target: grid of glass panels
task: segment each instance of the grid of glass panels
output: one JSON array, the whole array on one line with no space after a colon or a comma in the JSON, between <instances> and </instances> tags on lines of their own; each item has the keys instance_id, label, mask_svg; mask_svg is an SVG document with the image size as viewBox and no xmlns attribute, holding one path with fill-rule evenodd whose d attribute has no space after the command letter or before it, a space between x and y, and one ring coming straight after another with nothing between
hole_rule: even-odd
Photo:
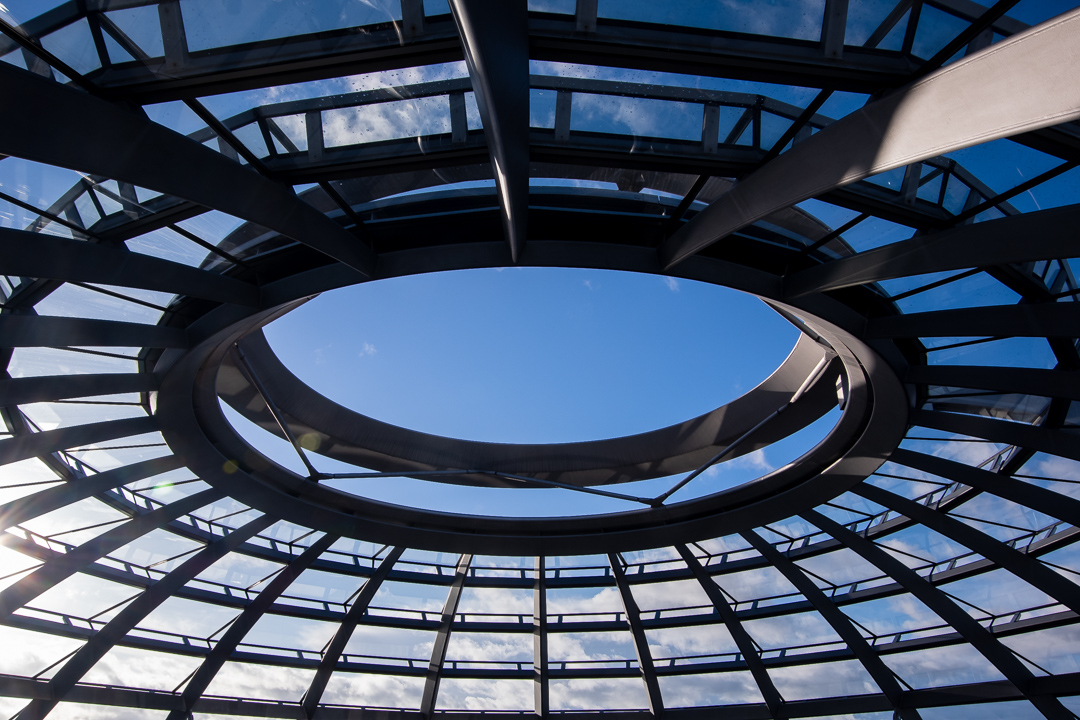
<instances>
[{"instance_id":1,"label":"grid of glass panels","mask_svg":"<svg viewBox=\"0 0 1080 720\"><path fill-rule=\"evenodd\" d=\"M228 294L297 243L266 225L130 182L15 155L0 159L0 227L9 246L37 242L51 253L77 252L73 242L133 253L218 277L204 282L80 271L38 276L15 271L14 252L0 259L5 397L0 431L2 548L0 711L21 717L334 717L353 708L438 712L673 711L732 707L753 717L1077 717L1080 457L1077 453L1077 332L1033 334L1015 323L972 335L960 315L952 330L905 335L911 425L898 451L859 487L815 508L792 508L790 518L745 532L646 551L561 557L459 556L341 538L265 516L204 483L169 449L156 425L154 365L183 328ZM464 62L424 55L424 44L458 38L445 2L300 3L276 15L250 0L5 3L0 8L4 73L32 74L109 100L296 191L299 200L388 255L397 250L374 230L430 214L498 208L481 113ZM582 61L562 62L548 49L529 63L531 190L539 205L571 207L595 198L596 211L654 220L689 219L746 175L908 77L963 38L942 65L1071 9L1069 4L1023 1L993 19L976 3L851 0L837 22L835 2L750 5L726 15L707 3L530 1L530 31L539 43L575 37ZM1074 206L1079 198L1073 124L1035 142L997 139L838 188L737 234L750 253L778 252L824 264L910 241L925 234ZM909 271L861 286L868 316L887 311L932 320L933 313L1076 302L1076 252L1016 263L982 263L931 273ZM647 69L602 46L621 34L684 54L699 48L703 33L743 43L745 58L780 57L767 71L696 73L690 60ZM850 79L815 83L804 55L839 46ZM342 73L339 55L404 48L392 69Z\"/></svg>"}]
</instances>

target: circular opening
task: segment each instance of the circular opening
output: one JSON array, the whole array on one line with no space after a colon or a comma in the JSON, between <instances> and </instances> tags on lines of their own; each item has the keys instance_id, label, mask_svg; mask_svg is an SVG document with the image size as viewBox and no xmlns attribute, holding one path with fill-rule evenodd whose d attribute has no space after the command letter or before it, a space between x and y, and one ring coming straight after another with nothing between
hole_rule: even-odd
<instances>
[{"instance_id":1,"label":"circular opening","mask_svg":"<svg viewBox=\"0 0 1080 720\"><path fill-rule=\"evenodd\" d=\"M792 363L804 365L785 392L756 396L750 405L781 403L826 363L822 347L792 351L801 333L757 298L716 285L626 272L543 268L506 268L449 272L384 280L325 293L265 327L265 351L278 355L265 380L290 373L308 389L279 387L294 410L323 402L308 430L296 430L296 439L308 457L304 458L277 433L277 419L263 414L260 427L223 401L222 406L232 425L259 451L300 475L349 494L421 510L501 517L599 515L701 498L745 483L787 464L819 443L840 418L838 407L750 449L742 447L700 473L692 471L756 423L730 403ZM428 433L420 443L467 443L419 466L386 465L386 452L406 452L418 440L415 432ZM677 455L696 442L695 461L670 463L657 453L658 431ZM380 442L378 428L357 431L355 423L371 423L347 410L396 426L390 446ZM297 402L296 391L324 395ZM349 409L335 414L325 403ZM542 470L552 462L565 470ZM545 457L529 471L529 461Z\"/></svg>"},{"instance_id":2,"label":"circular opening","mask_svg":"<svg viewBox=\"0 0 1080 720\"><path fill-rule=\"evenodd\" d=\"M206 444L205 462L195 464L218 486L228 486L254 507L273 507L292 522L328 527L345 534L432 548L444 543L455 548L497 547L500 552L575 552L584 538L598 549L645 547L659 538L704 538L719 523L755 523L784 511L785 498L816 504L838 493L902 433L903 419L874 411L879 396L888 404L904 400L894 377L870 350L826 319L778 308L784 320L764 314L797 341L764 362L760 354L753 359L762 382L706 401L662 428L655 416L642 433L567 442L500 443L457 438L391 424L344 406L339 386L354 381L356 369L343 380L308 374L309 386L277 357L302 348L313 355L319 346L301 337L275 352L258 317L240 323L184 366L176 381L161 391L166 402L183 402L191 382L196 412L187 422L197 424ZM741 308L699 305L677 319L694 330L683 337L722 337L724 347L742 359L769 340L767 326ZM523 303L487 298L502 314L482 315L421 293L429 327L442 328L464 315L470 323L503 321L510 328L530 314ZM559 281L570 278L594 292L592 277L658 281L665 292L676 295L696 283L668 284L663 278L619 272L504 269L454 273L433 278L542 274ZM665 359L652 353L637 374L640 383L660 372L686 379L687 343L678 338L652 347L677 349ZM406 338L426 329L404 322L399 305L382 298L359 309L334 309L337 316L379 317ZM659 303L630 287L612 305L656 312ZM359 319L327 326L311 338L355 336ZM502 326L480 325L483 331L498 338L485 347L490 354L504 348ZM640 357L641 328L632 347L623 349L620 359ZM556 290L538 293L548 307L561 307ZM371 343L360 359L380 356L376 343L359 336L352 341ZM523 353L498 355L503 364L521 376L511 361ZM419 351L439 359L429 336ZM732 327L747 327L746 340L733 339ZM712 374L724 372L715 355L707 368ZM706 281L722 284L727 276L706 274ZM415 303L417 298L399 290L397 297ZM534 331L524 336L534 344L539 336ZM788 321L806 329L797 334Z\"/></svg>"},{"instance_id":3,"label":"circular opening","mask_svg":"<svg viewBox=\"0 0 1080 720\"><path fill-rule=\"evenodd\" d=\"M267 326L263 332L284 365L314 390L353 410L391 424L441 436L500 443L552 443L585 441L640 433L696 417L734 399L760 383L785 360L800 333L756 297L716 285L627 272L548 268L500 268L436 273L383 280L324 293Z\"/></svg>"}]
</instances>

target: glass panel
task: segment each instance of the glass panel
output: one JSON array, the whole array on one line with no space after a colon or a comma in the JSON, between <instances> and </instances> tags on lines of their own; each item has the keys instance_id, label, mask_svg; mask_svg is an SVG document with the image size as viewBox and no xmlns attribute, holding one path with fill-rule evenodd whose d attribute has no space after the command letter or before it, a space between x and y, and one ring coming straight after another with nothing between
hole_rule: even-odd
<instances>
[{"instance_id":1,"label":"glass panel","mask_svg":"<svg viewBox=\"0 0 1080 720\"><path fill-rule=\"evenodd\" d=\"M928 59L933 56L954 38L969 26L968 22L925 4L921 11L918 28L916 32L912 49L913 54L919 57Z\"/></svg>"},{"instance_id":2,"label":"glass panel","mask_svg":"<svg viewBox=\"0 0 1080 720\"><path fill-rule=\"evenodd\" d=\"M769 674L781 695L788 701L807 699L876 693L881 692L863 666L857 661L842 661L801 666L769 668Z\"/></svg>"},{"instance_id":3,"label":"glass panel","mask_svg":"<svg viewBox=\"0 0 1080 720\"><path fill-rule=\"evenodd\" d=\"M580 93L574 93L572 102L571 131L585 131L690 140L700 140L703 114L703 105L642 98L632 98Z\"/></svg>"},{"instance_id":4,"label":"glass panel","mask_svg":"<svg viewBox=\"0 0 1080 720\"><path fill-rule=\"evenodd\" d=\"M396 708L418 710L423 693L425 678L421 677L379 674L354 673L338 670L331 675L322 697L322 704L331 705L342 705L381 708Z\"/></svg>"},{"instance_id":5,"label":"glass panel","mask_svg":"<svg viewBox=\"0 0 1080 720\"><path fill-rule=\"evenodd\" d=\"M1030 663L1034 664L1047 672L1055 675L1080 672L1080 656L1075 648L1080 647L1080 628L1074 626L1037 631L1001 639L1003 643Z\"/></svg>"},{"instance_id":6,"label":"glass panel","mask_svg":"<svg viewBox=\"0 0 1080 720\"><path fill-rule=\"evenodd\" d=\"M928 347L927 362L931 365L953 365L1006 366L1036 368L1054 368L1057 364L1057 359L1045 338L1008 338L997 340L990 339L971 344L972 338L936 338L943 345L933 348Z\"/></svg>"},{"instance_id":7,"label":"glass panel","mask_svg":"<svg viewBox=\"0 0 1080 720\"><path fill-rule=\"evenodd\" d=\"M869 217L844 233L843 238L856 252L862 252L910 238L915 234L912 228L875 217Z\"/></svg>"},{"instance_id":8,"label":"glass panel","mask_svg":"<svg viewBox=\"0 0 1080 720\"><path fill-rule=\"evenodd\" d=\"M929 312L954 308L1004 305L1013 304L1019 301L1021 296L986 273L979 273L972 276L962 278L894 302L905 313Z\"/></svg>"},{"instance_id":9,"label":"glass panel","mask_svg":"<svg viewBox=\"0 0 1080 720\"><path fill-rule=\"evenodd\" d=\"M626 678L582 679L554 680L550 682L550 706L553 711L592 710L599 709L641 709L647 707L647 698L644 685L640 677Z\"/></svg>"},{"instance_id":10,"label":"glass panel","mask_svg":"<svg viewBox=\"0 0 1080 720\"><path fill-rule=\"evenodd\" d=\"M325 622L304 618L288 617L267 613L260 618L255 625L245 636L239 649L246 651L296 657L295 653L285 650L294 650L307 651L313 655L318 654L333 637L339 625L335 622Z\"/></svg>"},{"instance_id":11,"label":"glass panel","mask_svg":"<svg viewBox=\"0 0 1080 720\"><path fill-rule=\"evenodd\" d=\"M972 646L964 644L882 656L883 661L908 684L916 689L973 683L998 681L1005 679L995 667Z\"/></svg>"},{"instance_id":12,"label":"glass panel","mask_svg":"<svg viewBox=\"0 0 1080 720\"><path fill-rule=\"evenodd\" d=\"M444 678L440 684L436 704L436 710L491 710L500 711L531 710L534 706L534 682L528 679L468 679Z\"/></svg>"},{"instance_id":13,"label":"glass panel","mask_svg":"<svg viewBox=\"0 0 1080 720\"><path fill-rule=\"evenodd\" d=\"M164 53L159 16L156 6L147 6L114 10L107 13L108 18L132 41L149 57L162 57Z\"/></svg>"},{"instance_id":14,"label":"glass panel","mask_svg":"<svg viewBox=\"0 0 1080 720\"><path fill-rule=\"evenodd\" d=\"M276 8L273 13L264 12L264 5L261 0L183 0L182 7L184 22L189 48L195 51L223 46L289 37L294 35L309 34L402 20L399 0L366 0L362 2L350 2L346 0L308 0L286 7Z\"/></svg>"},{"instance_id":15,"label":"glass panel","mask_svg":"<svg viewBox=\"0 0 1080 720\"><path fill-rule=\"evenodd\" d=\"M897 4L897 0L851 0L848 7L847 20L845 36L845 44L852 46L863 46L886 19Z\"/></svg>"},{"instance_id":16,"label":"glass panel","mask_svg":"<svg viewBox=\"0 0 1080 720\"><path fill-rule=\"evenodd\" d=\"M451 131L449 101L448 96L439 96L381 103L350 108L323 111L323 131L325 146L332 147L446 133Z\"/></svg>"},{"instance_id":17,"label":"glass panel","mask_svg":"<svg viewBox=\"0 0 1080 720\"><path fill-rule=\"evenodd\" d=\"M84 18L73 23L41 39L43 47L66 64L72 69L81 74L86 74L100 67L100 61L88 23Z\"/></svg>"},{"instance_id":18,"label":"glass panel","mask_svg":"<svg viewBox=\"0 0 1080 720\"><path fill-rule=\"evenodd\" d=\"M920 709L919 713L924 720L1040 720L1045 717L1034 705L1027 701L1015 701L1013 702L989 703Z\"/></svg>"},{"instance_id":19,"label":"glass panel","mask_svg":"<svg viewBox=\"0 0 1080 720\"><path fill-rule=\"evenodd\" d=\"M725 672L688 675L661 675L658 679L665 706L669 708L710 706L715 705L761 703L763 699L757 684L750 672Z\"/></svg>"},{"instance_id":20,"label":"glass panel","mask_svg":"<svg viewBox=\"0 0 1080 720\"><path fill-rule=\"evenodd\" d=\"M647 0L600 0L598 4L598 17L694 27L735 32L815 40L820 37L825 0L780 0L764 5L747 0L733 0L720 4L704 0L688 0L678 3L658 3Z\"/></svg>"},{"instance_id":21,"label":"glass panel","mask_svg":"<svg viewBox=\"0 0 1080 720\"><path fill-rule=\"evenodd\" d=\"M216 674L204 694L210 695L296 702L299 701L308 688L315 673L315 668L303 668L275 667L266 665L235 662L226 662Z\"/></svg>"},{"instance_id":22,"label":"glass panel","mask_svg":"<svg viewBox=\"0 0 1080 720\"><path fill-rule=\"evenodd\" d=\"M81 682L144 688L171 692L199 667L201 659L197 657L187 657L176 653L158 652L126 647L114 647L84 675Z\"/></svg>"}]
</instances>

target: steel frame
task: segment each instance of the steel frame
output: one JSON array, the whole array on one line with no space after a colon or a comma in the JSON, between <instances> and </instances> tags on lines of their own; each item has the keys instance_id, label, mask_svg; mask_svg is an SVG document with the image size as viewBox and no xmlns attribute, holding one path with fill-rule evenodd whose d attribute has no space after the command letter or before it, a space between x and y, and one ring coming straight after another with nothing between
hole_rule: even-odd
<instances>
[{"instance_id":1,"label":"steel frame","mask_svg":"<svg viewBox=\"0 0 1080 720\"><path fill-rule=\"evenodd\" d=\"M344 29L208 51L189 48L179 2L172 0L71 0L19 27L3 23L0 55L20 51L29 71L0 63L0 88L38 108L32 113L0 113L0 153L86 172L83 179L45 209L4 193L3 200L38 218L25 229L0 228L0 352L6 363L19 348L140 348L138 373L0 378L0 463L41 459L58 483L0 506L4 545L43 563L0 593L0 624L87 641L50 679L0 675L0 694L30 700L19 720L44 717L59 701L166 710L172 720L199 713L318 718L411 718L415 711L339 707L322 699L333 670L422 676L421 716L433 717L442 678L532 679L537 716L551 716L551 680L641 677L650 708L611 714L620 718L788 718L884 711L909 720L928 708L1026 699L1048 718L1071 718L1058 698L1076 690L1076 674L1037 676L1001 639L1076 624L1080 598L1075 578L1048 558L1079 540L1080 501L1010 476L1038 451L1080 461L1067 411L1080 396L1075 279L1066 260L1076 256L1075 206L1022 214L1008 200L1075 168L1080 144L1073 124L1009 126L1013 139L1061 158L1061 165L999 194L952 160L929 156L973 140L973 125L951 127L959 139L901 158L907 169L899 191L864 182L815 188L817 198L918 229L916 238L857 254L838 231L784 209L690 257L681 238L712 220L702 203L731 195L729 179L790 172L800 154L831 154L824 139L852 125L817 113L833 90L895 95L865 109L896 120L892 107L965 46L970 61L946 68L954 79L981 62L993 32L1027 42L1026 27L1008 16L1009 0L986 9L964 0L899 1L862 48L845 44L847 2L828 0L818 40L771 38L605 19L594 0L578 0L575 15L532 13L508 5L497 18L480 1L452 0L453 15L425 17L422 2L403 0L401 21L372 27L362 40ZM672 275L730 285L773 299L820 331L816 318L861 346L857 358L903 380L876 383L866 412L900 413L828 494L788 492L769 509L754 508L735 526L749 548L711 556L689 542L705 531L666 535L682 560L627 565L617 552L648 541L591 542L584 550L608 552L608 564L564 577L545 558L582 542L539 533L534 567L515 577L486 577L470 565L473 553L507 551L501 540L472 538L455 568L402 561L404 548L438 544L418 529L398 530L394 549L368 557L332 549L356 527L333 519L310 545L277 542L268 532L287 513L284 504L236 529L199 513L226 496L218 447L199 442L224 437L218 420L192 414L193 391L216 408L216 377L192 356L230 345L307 295L368 279L454 268L506 264L603 266L658 273L677 259ZM220 120L199 103L207 94L467 59L469 79L263 107ZM328 149L322 141L321 112L407 97L446 96L452 123L449 135ZM823 90L806 109L759 96L527 75L530 59L805 85ZM572 130L574 93L701 105L702 136L687 141ZM887 279L978 267L1025 298L1020 305L901 314L873 284ZM68 281L177 293L159 325L38 316L33 305ZM128 251L123 242L209 210L229 212L270 232L243 227L235 239L262 238L252 250L184 235L215 255L198 269ZM974 336L1047 338L1060 362L1056 369L927 365L921 338ZM118 645L199 656L200 667L173 693L88 684L82 675ZM895 652L971 644L1008 679L935 689L904 689L885 662ZM307 695L290 702L208 697L205 689L228 660L316 669ZM976 621L948 595L947 583L1001 569L1048 593L1055 604ZM770 670L840 659L860 661L882 692L844 698L785 700L770 679ZM134 587L137 597L110 622L34 609L33 599L78 572ZM748 669L765 703L689 709L665 703L660 676ZM148 416L38 431L18 406L137 392ZM219 639L132 632L149 612L171 597L211 602L240 612ZM1051 398L1045 417L1036 425L934 409L932 387ZM843 608L868 600L911 595L931 607L947 625L878 637L854 625ZM617 630L629 626L637 656L609 669L547 659L551 633ZM97 499L129 518L79 546L33 533L25 523L88 497ZM843 639L843 647L794 646L763 654L744 624L755 618L792 616L813 609ZM446 651L450 633L533 633L534 661L460 669ZM650 654L647 630L726 624L740 652L695 663ZM965 523L956 511L984 492L1057 519L1004 543ZM999 462L976 467L895 446L908 424L1005 445ZM430 659L345 656L344 645L362 623L438 633ZM339 628L325 651L247 645L245 636L270 614L335 622ZM165 529L204 546L170 572L113 560L109 553L155 529ZM77 450L162 429L171 454L98 473L80 463ZM912 568L883 549L890 535L918 524L970 548L969 553ZM387 616L371 600L386 579L433 584L449 592L442 613ZM516 622L457 612L465 586L531 589L535 611ZM261 591L193 580L204 568L233 551L282 565ZM307 568L339 573L364 582L351 605L297 605L289 588ZM624 611L583 620L549 614L550 588L615 588ZM694 579L709 597L710 607L642 613L633 598L635 585ZM818 584L797 562L850 548L881 573L843 586ZM82 76L47 49L43 37L86 20L101 67ZM111 10L157 6L165 55L150 58L109 18ZM963 20L967 27L927 61L910 50L923 5ZM951 484L911 500L862 481L886 460ZM722 589L730 573L774 567L798 589L794 595L739 600ZM131 111L143 103L184 100L209 126L185 138ZM623 193L529 191L528 178L540 165L572 177L609 177ZM163 504L136 488L140 482L186 467L215 486ZM459 201L469 217L454 219L435 172L470 180L496 178L499 190ZM829 501L845 489L886 510L846 524L832 519ZM527 127L529 88L556 93L554 127ZM773 541L768 523L794 513L815 527L802 536ZM308 150L296 148L274 120L293 113L305 116ZM431 189L413 200L385 203L376 187L389 172L398 191ZM258 157L234 133L253 122L267 140L268 156ZM791 122L779 143L762 144L762 112ZM677 189L682 199L645 201L629 196L650 185ZM484 130L468 130L464 97L477 92ZM744 112L726 139L717 134L721 105ZM618 231L610 247L586 242L601 222ZM900 51L876 48L892 29L906 30ZM128 49L134 62L112 62L105 37ZM964 187L960 209L945 207L946 184ZM800 194L789 187L764 198L782 207ZM1041 94L1075 110L1076 103L1056 86ZM802 468L818 475L829 458L807 457ZM1030 81L1030 58L1005 64ZM939 177L942 188L931 201L918 192ZM305 423L300 408L285 407L285 423ZM135 185L165 194L140 203ZM49 225L63 227L73 240L42 234ZM297 198L289 184L319 183ZM270 367L269 387L287 379ZM988 132L1002 132L999 112ZM463 720L491 715L454 712Z\"/></svg>"}]
</instances>

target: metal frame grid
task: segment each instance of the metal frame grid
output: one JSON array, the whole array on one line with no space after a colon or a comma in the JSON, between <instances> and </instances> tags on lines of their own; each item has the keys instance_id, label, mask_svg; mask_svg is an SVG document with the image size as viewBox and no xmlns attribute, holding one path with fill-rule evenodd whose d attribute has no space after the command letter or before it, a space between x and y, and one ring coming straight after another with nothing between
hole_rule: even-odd
<instances>
[{"instance_id":1,"label":"metal frame grid","mask_svg":"<svg viewBox=\"0 0 1080 720\"><path fill-rule=\"evenodd\" d=\"M25 161L80 173L56 198L0 186L4 212L19 219L0 228L0 377L3 547L21 562L0 588L0 623L21 638L53 639L67 649L0 676L0 692L22 720L104 711L169 717L393 718L587 713L629 718L980 717L990 702L999 717L1077 718L1080 484L1076 204L1024 212L1023 195L1070 176L1080 161L1077 10L1030 29L1009 15L1015 1L984 7L959 0L898 1L858 47L844 41L854 2L825 0L817 39L774 37L605 17L604 3L577 0L573 13L528 11L524 2L451 1L446 13L401 0L388 22L194 50L178 0L71 0L19 25L0 19L0 87L12 102L0 114L0 166ZM855 340L903 383L902 401L876 390L871 407L904 425L884 453L866 453L862 474L826 497L792 495L719 532L688 531L681 541L509 557L490 539L448 552L417 532L387 546L338 520L313 528L288 522L282 505L250 503L211 477L221 467L192 411L190 385L210 348L227 347L312 293L394 275L512 264L619 268L710 281L757 293L812 327L823 319ZM216 94L463 60L468 76L254 106L222 118L209 109ZM324 124L333 115L425 98L446 109L438 132L328 145ZM553 76L529 68L531 60L815 88L816 96L801 106L759 93L690 89L662 83ZM576 110L581 102L660 103L701 117L701 136L645 137L589 125ZM1001 192L948 153L1005 136L1054 162ZM902 312L905 299L987 277L1019 298L1017 303ZM120 650L185 660L179 683L101 682L108 658ZM80 577L126 592L107 608L53 607L48 592ZM222 691L221 678L272 669L304 686L275 697ZM1016 366L957 365L936 361L945 352L1003 342L1022 343ZM529 651L514 660L477 660L454 646L459 637L522 638ZM162 612L179 601L228 613L213 633L162 625ZM258 629L270 619L328 628L325 644L273 643ZM391 708L335 681L388 677L413 689ZM516 706L466 703L453 683L530 689ZM50 299L65 291L111 303L112 315L81 317L46 311ZM180 101L202 124L184 135L148 119L144 105ZM567 656L566 637L624 636L622 655ZM903 224L915 234L877 248L853 240L862 222ZM424 634L426 652L401 653L361 639L382 632ZM914 49L929 17L947 17L954 30L925 58ZM835 120L821 111L835 93L868 93L866 106ZM833 227L792 206L810 197L851 212ZM389 587L412 587L439 599L426 607L382 601ZM473 610L470 592L515 594L531 603ZM286 438L298 420L266 399L264 425ZM535 177L612 182L619 190L529 186ZM124 31L124 12L156 15L154 41ZM216 237L191 223L211 210L233 216L232 231ZM708 651L673 651L665 636L701 632ZM590 711L573 700L589 683L615 693ZM568 609L565 596L616 598L606 609ZM1031 343L1045 341L1051 367L1031 367ZM494 179L495 189L461 193L452 184ZM551 121L529 117L530 102L551 104ZM213 571L232 562L259 567L263 574ZM45 428L42 406L65 419Z\"/></svg>"}]
</instances>

